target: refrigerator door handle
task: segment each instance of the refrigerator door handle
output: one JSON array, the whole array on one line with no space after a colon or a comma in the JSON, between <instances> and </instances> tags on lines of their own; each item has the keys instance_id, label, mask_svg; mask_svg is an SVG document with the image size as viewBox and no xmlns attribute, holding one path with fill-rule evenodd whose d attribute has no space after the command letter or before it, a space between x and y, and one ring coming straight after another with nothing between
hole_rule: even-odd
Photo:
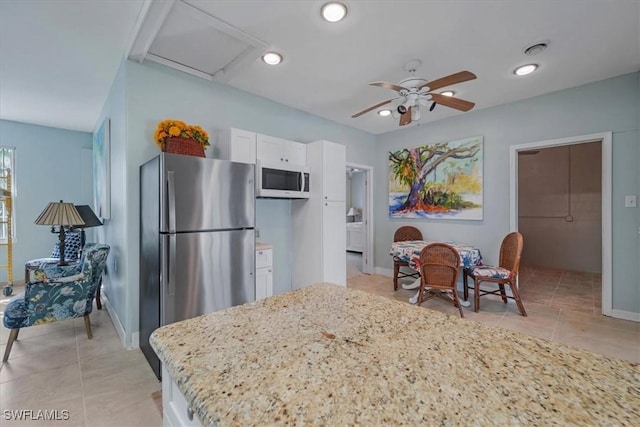
<instances>
[{"instance_id":1,"label":"refrigerator door handle","mask_svg":"<svg viewBox=\"0 0 640 427\"><path fill-rule=\"evenodd\" d=\"M176 221L175 214L176 216L175 191L175 178L174 171L167 171L167 187L168 217L168 221L169 233L175 233L176 229Z\"/></svg>"},{"instance_id":2,"label":"refrigerator door handle","mask_svg":"<svg viewBox=\"0 0 640 427\"><path fill-rule=\"evenodd\" d=\"M167 295L171 296L175 295L175 271L177 266L176 263L176 234L170 234L169 237L169 259L167 264L168 276L168 289Z\"/></svg>"}]
</instances>

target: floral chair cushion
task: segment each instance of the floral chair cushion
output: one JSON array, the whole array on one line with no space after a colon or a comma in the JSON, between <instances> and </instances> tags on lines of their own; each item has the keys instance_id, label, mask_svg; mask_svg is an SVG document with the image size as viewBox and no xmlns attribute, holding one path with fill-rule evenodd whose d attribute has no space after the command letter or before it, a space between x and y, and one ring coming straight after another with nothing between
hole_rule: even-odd
<instances>
[{"instance_id":1,"label":"floral chair cushion","mask_svg":"<svg viewBox=\"0 0 640 427\"><path fill-rule=\"evenodd\" d=\"M81 266L80 272L67 270L68 275L64 276L64 269L69 266L46 270L36 270L36 274L41 280L28 282L25 289L25 293L17 295L7 304L3 319L4 326L10 329L20 328L88 315L92 311L93 301L100 278L105 269L109 249L108 245L98 244L85 251L85 258Z\"/></svg>"},{"instance_id":2,"label":"floral chair cushion","mask_svg":"<svg viewBox=\"0 0 640 427\"><path fill-rule=\"evenodd\" d=\"M509 277L511 273L510 271L501 267L489 266L475 266L473 267L468 267L466 270L467 274L477 277L493 278L500 279L505 279Z\"/></svg>"},{"instance_id":3,"label":"floral chair cushion","mask_svg":"<svg viewBox=\"0 0 640 427\"><path fill-rule=\"evenodd\" d=\"M65 235L65 247L64 256L66 260L73 260L78 259L78 255L80 251L81 247L81 231L75 231L73 232L67 232ZM59 258L60 256L59 241L56 241L52 252L50 258Z\"/></svg>"}]
</instances>

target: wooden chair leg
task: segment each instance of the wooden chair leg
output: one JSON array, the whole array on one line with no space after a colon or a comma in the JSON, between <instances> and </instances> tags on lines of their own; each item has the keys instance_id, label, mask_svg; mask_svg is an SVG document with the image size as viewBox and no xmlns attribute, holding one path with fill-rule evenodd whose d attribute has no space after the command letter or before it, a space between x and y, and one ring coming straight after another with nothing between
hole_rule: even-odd
<instances>
[{"instance_id":1,"label":"wooden chair leg","mask_svg":"<svg viewBox=\"0 0 640 427\"><path fill-rule=\"evenodd\" d=\"M102 309L101 296L101 289L100 291L102 280L100 280L100 284L98 286L96 293L96 306L98 310L100 310Z\"/></svg>"},{"instance_id":2,"label":"wooden chair leg","mask_svg":"<svg viewBox=\"0 0 640 427\"><path fill-rule=\"evenodd\" d=\"M394 275L393 279L394 287L394 291L397 291L398 287L398 276L400 268L400 266L396 263L394 263Z\"/></svg>"},{"instance_id":3,"label":"wooden chair leg","mask_svg":"<svg viewBox=\"0 0 640 427\"><path fill-rule=\"evenodd\" d=\"M7 362L14 342L17 338L19 332L19 328L17 329L12 329L10 333L3 358L3 363Z\"/></svg>"},{"instance_id":4,"label":"wooden chair leg","mask_svg":"<svg viewBox=\"0 0 640 427\"><path fill-rule=\"evenodd\" d=\"M459 310L461 318L464 318L464 313L463 315L462 307L459 302L457 291L454 287L453 292L454 304Z\"/></svg>"},{"instance_id":5,"label":"wooden chair leg","mask_svg":"<svg viewBox=\"0 0 640 427\"><path fill-rule=\"evenodd\" d=\"M474 279L474 312L478 312L479 311L480 299L480 282L475 276Z\"/></svg>"},{"instance_id":6,"label":"wooden chair leg","mask_svg":"<svg viewBox=\"0 0 640 427\"><path fill-rule=\"evenodd\" d=\"M84 318L85 327L88 339L92 339L92 333L89 315L85 315Z\"/></svg>"},{"instance_id":7,"label":"wooden chair leg","mask_svg":"<svg viewBox=\"0 0 640 427\"><path fill-rule=\"evenodd\" d=\"M468 284L468 276L466 272L467 271L463 269L463 290L464 300L467 301L468 299L468 293L469 289Z\"/></svg>"},{"instance_id":8,"label":"wooden chair leg","mask_svg":"<svg viewBox=\"0 0 640 427\"><path fill-rule=\"evenodd\" d=\"M510 283L510 286L515 300L518 308L522 316L527 317L527 313L526 312L523 304L519 295L519 291L518 291L516 286L515 283Z\"/></svg>"},{"instance_id":9,"label":"wooden chair leg","mask_svg":"<svg viewBox=\"0 0 640 427\"><path fill-rule=\"evenodd\" d=\"M507 298L505 290L505 287L503 283L499 283L499 286L501 297L504 303L507 304Z\"/></svg>"}]
</instances>

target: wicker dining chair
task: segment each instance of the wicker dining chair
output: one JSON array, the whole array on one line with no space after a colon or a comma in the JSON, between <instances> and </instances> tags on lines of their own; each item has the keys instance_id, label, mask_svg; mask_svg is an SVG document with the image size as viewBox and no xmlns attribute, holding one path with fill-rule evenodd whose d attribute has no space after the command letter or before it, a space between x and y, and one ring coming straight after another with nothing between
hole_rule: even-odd
<instances>
[{"instance_id":1,"label":"wicker dining chair","mask_svg":"<svg viewBox=\"0 0 640 427\"><path fill-rule=\"evenodd\" d=\"M411 226L403 226L398 228L394 234L394 242L418 240L424 240L421 231L415 227ZM395 292L398 288L398 279L406 277L417 278L419 277L419 272L415 271L412 273L402 272L399 268L404 267L410 268L408 262L401 261L400 259L394 257L394 275L393 280Z\"/></svg>"},{"instance_id":2,"label":"wicker dining chair","mask_svg":"<svg viewBox=\"0 0 640 427\"><path fill-rule=\"evenodd\" d=\"M428 245L422 250L420 258L420 271L422 276L417 305L421 305L425 301L435 296L448 300L454 304L459 310L460 315L463 319L464 315L459 300L457 290L457 284L458 270L460 266L460 254L451 246L444 243L433 243Z\"/></svg>"},{"instance_id":3,"label":"wicker dining chair","mask_svg":"<svg viewBox=\"0 0 640 427\"><path fill-rule=\"evenodd\" d=\"M516 282L517 278L523 245L523 236L517 232L511 232L503 239L500 250L499 262L499 266L475 266L465 268L463 272L464 290L464 299L468 300L468 292L469 288L474 290L474 311L478 313L480 302L480 296L490 294L500 295L504 303L507 303L507 298L511 298L515 300L518 308L522 316L527 316L524 306L520 297ZM498 284L498 289L492 290L484 290L480 288L480 282L492 282ZM505 291L505 285L509 285L513 296L507 295ZM472 287L468 285L468 277L472 278L474 283Z\"/></svg>"}]
</instances>

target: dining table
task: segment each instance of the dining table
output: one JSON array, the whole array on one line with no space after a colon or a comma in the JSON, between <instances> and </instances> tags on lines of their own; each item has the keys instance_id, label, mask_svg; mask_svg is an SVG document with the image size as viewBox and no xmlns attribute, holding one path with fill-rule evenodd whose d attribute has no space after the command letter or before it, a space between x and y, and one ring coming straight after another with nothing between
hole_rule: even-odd
<instances>
[{"instance_id":1,"label":"dining table","mask_svg":"<svg viewBox=\"0 0 640 427\"><path fill-rule=\"evenodd\" d=\"M453 247L458 253L460 257L460 268L482 265L483 261L480 249L466 243L443 241L408 240L410 241L400 241L391 243L390 255L395 259L408 263L409 267L419 272L420 270L420 256L422 249L428 245L434 243L445 243ZM415 289L419 288L421 279L419 278L411 283L407 283L400 285L405 289ZM416 304L418 299L418 293L409 300L412 304ZM467 301L460 301L461 305L466 306L471 304Z\"/></svg>"}]
</instances>

